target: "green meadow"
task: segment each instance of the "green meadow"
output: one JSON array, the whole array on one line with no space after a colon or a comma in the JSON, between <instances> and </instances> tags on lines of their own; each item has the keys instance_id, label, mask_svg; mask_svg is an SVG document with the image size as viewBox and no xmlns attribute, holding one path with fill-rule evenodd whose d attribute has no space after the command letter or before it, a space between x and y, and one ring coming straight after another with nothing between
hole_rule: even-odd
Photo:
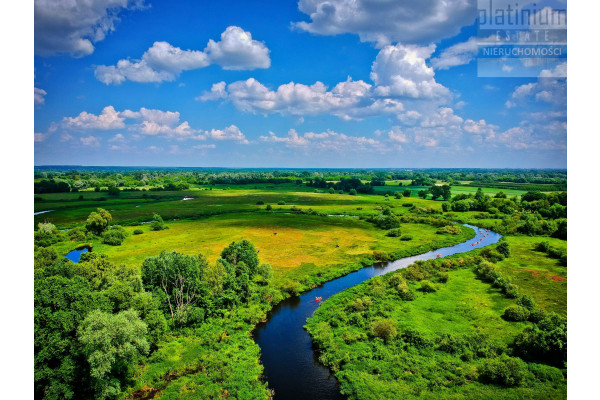
<instances>
[{"instance_id":1,"label":"green meadow","mask_svg":"<svg viewBox=\"0 0 600 400\"><path fill-rule=\"evenodd\" d=\"M306 326L320 352L320 360L334 371L341 384L341 391L351 399L464 399L522 399L562 399L566 397L566 369L523 360L515 356L512 344L523 330L534 325L530 322L511 322L504 317L504 310L516 304L516 300L509 298L493 285L480 279L473 270L474 261L470 258L462 265L458 264L443 270L444 281L436 281L436 274L430 277L434 289L423 291L424 283L415 280L415 275L401 271L378 277L338 294L327 300L308 321ZM526 287L519 287L522 293L529 293ZM406 298L406 292L412 293L412 297ZM513 279L518 285L523 281Z\"/></svg>"},{"instance_id":2,"label":"green meadow","mask_svg":"<svg viewBox=\"0 0 600 400\"><path fill-rule=\"evenodd\" d=\"M361 215L372 213L378 206L385 205L400 206L407 202L419 207L432 207L441 211L440 202L431 202L415 197L396 199L392 196L388 198L375 195L366 195L354 196L347 194L330 194L322 190L317 190L303 186L283 185L265 185L215 186L212 190L204 187L196 190L178 191L122 191L118 197L112 197L103 192L53 193L35 196L39 199L35 203L35 212L50 210L54 211L34 216L35 223L48 221L60 228L72 227L85 221L89 213L100 207L107 209L111 214L115 223L133 224L150 220L154 212L160 214L164 219L185 218L194 218L227 213L265 210L266 205L271 205L275 211L289 212L291 206L310 208L320 213ZM404 213L406 209L398 208L397 212Z\"/></svg>"}]
</instances>

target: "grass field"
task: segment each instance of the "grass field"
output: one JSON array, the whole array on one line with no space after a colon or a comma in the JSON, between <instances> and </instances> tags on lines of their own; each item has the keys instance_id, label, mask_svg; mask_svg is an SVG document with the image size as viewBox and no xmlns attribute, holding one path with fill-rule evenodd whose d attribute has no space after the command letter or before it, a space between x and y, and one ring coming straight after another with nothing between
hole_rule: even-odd
<instances>
[{"instance_id":1,"label":"grass field","mask_svg":"<svg viewBox=\"0 0 600 400\"><path fill-rule=\"evenodd\" d=\"M492 359L499 360L498 355L529 322L507 322L501 316L504 309L516 301L507 298L489 284L479 281L471 267L450 271L448 283L438 285L438 290L433 293L422 293L417 290L419 284L411 283L416 298L412 301L401 301L397 295L396 284L388 284L394 273L373 279L327 299L308 321L307 328L321 350L320 360L333 370L341 383L341 390L351 399L371 400L388 399L562 399L566 398L566 379L560 369L549 366L519 361L521 380L518 385L499 386L478 378L482 367ZM390 320L396 326L397 334L386 340L377 337L372 330L373 323L381 319Z\"/></svg>"},{"instance_id":2,"label":"grass field","mask_svg":"<svg viewBox=\"0 0 600 400\"><path fill-rule=\"evenodd\" d=\"M262 261L273 265L276 283L288 277L302 282L306 277L344 269L367 258L372 258L374 249L388 253L403 253L410 254L457 243L466 239L473 234L467 229L459 236L436 234L437 228L429 225L406 223L401 226L402 234L413 236L412 241L403 241L398 238L387 237L385 231L355 217L331 217L274 213L238 213L213 216L195 220L172 221L168 223L169 229L161 231L151 231L148 225L124 228L130 233L121 246L109 246L98 240L92 243L95 252L108 255L113 263L139 267L145 258L163 251L176 251L188 254L203 254L211 263L217 260L222 249L235 240L248 239L256 246ZM63 254L82 244L67 243L56 247ZM141 229L145 232L139 235L130 234L136 229Z\"/></svg>"},{"instance_id":3,"label":"grass field","mask_svg":"<svg viewBox=\"0 0 600 400\"><path fill-rule=\"evenodd\" d=\"M560 264L559 260L550 257L544 253L533 249L536 244L543 241L548 241L552 247L566 250L567 242L559 239L523 236L513 237L505 237L510 246L511 253L510 257L496 264L507 277L521 288L523 292L532 296L538 305L547 310L566 316L567 310L567 267Z\"/></svg>"},{"instance_id":4,"label":"grass field","mask_svg":"<svg viewBox=\"0 0 600 400\"><path fill-rule=\"evenodd\" d=\"M322 191L315 193L314 189L295 185L263 185L256 188L246 186L218 187L212 190L195 190L171 192L123 192L117 197L110 197L100 192L46 194L40 197L44 200L35 202L35 211L56 210L49 213L41 214L34 217L35 223L46 221L52 222L60 228L71 227L85 222L88 215L99 207L107 209L112 215L115 223L132 223L150 220L154 212L158 213L165 219L198 217L225 213L264 210L267 204L271 205L275 211L287 212L291 206L310 208L321 213L332 214L348 214L359 215L373 212L376 207L384 204L399 206L403 203L412 203L417 206L432 207L441 210L441 202L426 201L415 197L399 199L370 195L329 194ZM407 212L406 208L398 208L395 212ZM193 199L184 201L185 196ZM286 205L278 205L282 200ZM264 201L264 205L256 204ZM83 200L78 199L83 195Z\"/></svg>"},{"instance_id":5,"label":"grass field","mask_svg":"<svg viewBox=\"0 0 600 400\"><path fill-rule=\"evenodd\" d=\"M521 196L527 192L526 190L507 189L491 188L481 188L482 192L487 195L493 196L499 192L503 192L509 197ZM477 191L479 187L461 186L452 186L451 191L453 196L459 194L472 194L474 195Z\"/></svg>"},{"instance_id":6,"label":"grass field","mask_svg":"<svg viewBox=\"0 0 600 400\"><path fill-rule=\"evenodd\" d=\"M514 300L510 300L504 297L497 289L476 279L472 270L468 269L453 271L450 279L445 285L441 285L441 290L434 293L421 294L417 300L412 303L408 302L401 303L391 314L394 319L398 321L400 329L415 329L422 333L431 337L441 334L485 334L497 340L506 341L510 339L524 327L525 323L508 323L500 317L506 307L514 303Z\"/></svg>"},{"instance_id":7,"label":"grass field","mask_svg":"<svg viewBox=\"0 0 600 400\"><path fill-rule=\"evenodd\" d=\"M424 200L415 196L420 188L411 188L414 197L397 199L393 196L333 194L303 186L285 184L200 187L186 191L123 192L117 197L94 191L36 196L35 211L57 210L34 217L36 222L47 221L55 223L61 229L84 225L88 214L101 206L113 215L113 224L123 224L129 235L119 247L103 244L101 238L89 239L92 243L63 241L52 246L61 255L84 244L92 244L94 252L108 255L111 262L139 267L145 258L157 254L162 250L204 255L213 263L224 247L235 240L248 239L256 246L260 260L273 266L274 278L257 299L220 318L207 321L200 327L166 337L152 356L139 365L134 381L123 397L130 398L219 398L234 392L237 399L269 398L266 383L260 380L259 350L249 335L256 323L265 317L273 302L342 275L374 261L374 250L398 258L458 243L472 236L472 230L464 228L460 235L436 234L437 228L426 224L403 223L400 228L403 236L410 235L412 240L404 241L386 236L386 231L355 217L380 212L382 206L390 206L396 214L410 213L407 204L441 211L441 201ZM445 333L457 335L485 334L494 340L507 343L526 323L508 323L499 317L503 309L514 301L507 300L489 285L477 280L470 269L453 271L450 281L435 293L417 293L417 299L410 304L381 303L377 316L386 316L398 321L398 330L413 329L430 338ZM381 387L380 379L367 371L386 369L373 360L363 360L354 365L354 349L345 342L356 333L350 328L340 334L345 338L334 353L350 360L349 369L357 368L341 378L367 395L360 398L385 398L387 393L404 393L435 397L438 393L427 388L431 381L437 381L440 369L451 368L450 381L466 374L457 372L462 367L454 356L437 352L406 355L389 362L410 365L414 380L394 376L395 383ZM532 293L540 306L566 314L566 282L552 276L566 277L566 270L544 254L533 250L533 244L548 238L508 237L513 255L497 265L526 293ZM445 392L455 398L488 397L495 394L488 386L473 382ZM536 389L546 391L546 386L532 383L531 387L514 389L504 392L509 398L535 398ZM152 219L153 212L163 215L169 230L152 231L150 225L141 223ZM310 209L329 216L294 213L293 208ZM476 213L457 213L457 217L463 217L477 224ZM566 246L566 242L550 240L553 247ZM355 292L339 294L353 301ZM372 348L373 354L383 354L381 348ZM559 386L549 397L562 393ZM135 229L141 229L144 234L132 235Z\"/></svg>"}]
</instances>

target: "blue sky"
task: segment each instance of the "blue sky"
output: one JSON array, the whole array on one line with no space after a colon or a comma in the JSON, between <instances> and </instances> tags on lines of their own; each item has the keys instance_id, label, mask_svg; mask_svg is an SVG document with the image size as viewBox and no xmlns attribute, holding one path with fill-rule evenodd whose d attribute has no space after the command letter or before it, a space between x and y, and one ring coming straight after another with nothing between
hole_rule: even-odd
<instances>
[{"instance_id":1,"label":"blue sky","mask_svg":"<svg viewBox=\"0 0 600 400\"><path fill-rule=\"evenodd\" d=\"M476 5L472 0L449 2L438 0L377 1L319 0L281 1L223 1L93 0L78 2L35 0L35 164L256 167L516 167L566 168L566 79L558 72L567 62L531 78L477 78Z\"/></svg>"}]
</instances>

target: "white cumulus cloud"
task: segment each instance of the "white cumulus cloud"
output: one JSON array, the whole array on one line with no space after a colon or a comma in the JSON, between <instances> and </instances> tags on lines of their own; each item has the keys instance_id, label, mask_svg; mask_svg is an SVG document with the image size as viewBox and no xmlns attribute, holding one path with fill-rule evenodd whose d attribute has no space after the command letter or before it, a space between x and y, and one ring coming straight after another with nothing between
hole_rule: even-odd
<instances>
[{"instance_id":1,"label":"white cumulus cloud","mask_svg":"<svg viewBox=\"0 0 600 400\"><path fill-rule=\"evenodd\" d=\"M310 22L295 22L294 27L314 34L327 35L334 35L346 33L358 34L362 42L374 42L379 47L396 42L411 43L427 43L454 36L459 33L461 27L474 24L476 16L476 0L401 0L300 0L298 4L299 10L310 17Z\"/></svg>"},{"instance_id":2,"label":"white cumulus cloud","mask_svg":"<svg viewBox=\"0 0 600 400\"><path fill-rule=\"evenodd\" d=\"M371 78L376 86L376 92L383 96L404 96L412 98L434 98L447 97L451 94L447 88L435 81L433 68L427 66L426 61L435 50L435 45L423 47L399 44L395 46L385 46L378 54L372 66Z\"/></svg>"},{"instance_id":3,"label":"white cumulus cloud","mask_svg":"<svg viewBox=\"0 0 600 400\"><path fill-rule=\"evenodd\" d=\"M247 144L249 143L245 136L237 126L232 125L221 130L217 129L212 129L211 131L207 131L206 135L213 139L218 140L230 140L238 142L238 143Z\"/></svg>"},{"instance_id":4,"label":"white cumulus cloud","mask_svg":"<svg viewBox=\"0 0 600 400\"><path fill-rule=\"evenodd\" d=\"M229 26L221 35L221 42L216 42L211 39L206 46L205 53L212 64L216 64L227 70L241 70L264 69L269 68L271 63L269 55L270 51L264 43L252 39L252 34L236 26Z\"/></svg>"},{"instance_id":5,"label":"white cumulus cloud","mask_svg":"<svg viewBox=\"0 0 600 400\"><path fill-rule=\"evenodd\" d=\"M136 9L143 8L144 0L34 0L34 42L35 54L43 56L66 53L74 57L80 57L88 55L94 52L94 44L104 39L107 34L115 30L116 24L119 20L119 13L126 9Z\"/></svg>"},{"instance_id":6,"label":"white cumulus cloud","mask_svg":"<svg viewBox=\"0 0 600 400\"><path fill-rule=\"evenodd\" d=\"M203 68L213 64L220 65L223 69L238 70L250 70L270 67L269 50L264 43L252 39L251 33L235 26L229 26L221 35L221 41L217 42L210 39L204 51L196 50L183 50L163 41L158 41L142 55L141 60L131 60L127 59L119 60L116 65L101 65L96 67L95 76L98 80L106 84L120 84L127 80L141 83L154 82L173 81L184 71Z\"/></svg>"},{"instance_id":7,"label":"white cumulus cloud","mask_svg":"<svg viewBox=\"0 0 600 400\"><path fill-rule=\"evenodd\" d=\"M107 130L120 129L125 127L124 121L124 117L120 116L113 106L108 106L103 109L101 114L99 115L92 114L85 111L81 112L77 117L65 117L62 121L62 127L71 130Z\"/></svg>"}]
</instances>

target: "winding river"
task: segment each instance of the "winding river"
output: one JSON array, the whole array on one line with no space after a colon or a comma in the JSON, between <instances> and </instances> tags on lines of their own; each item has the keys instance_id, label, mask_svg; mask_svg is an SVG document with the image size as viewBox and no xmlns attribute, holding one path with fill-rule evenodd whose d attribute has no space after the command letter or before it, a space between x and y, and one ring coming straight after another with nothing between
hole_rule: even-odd
<instances>
[{"instance_id":1,"label":"winding river","mask_svg":"<svg viewBox=\"0 0 600 400\"><path fill-rule=\"evenodd\" d=\"M485 237L486 231L471 225L464 225L475 230L476 237L456 245L386 263L373 265L328 282L312 290L285 300L278 304L270 313L266 322L259 324L254 332L254 339L261 349L261 360L264 367L264 374L270 388L275 390L275 400L321 400L346 399L340 392L338 380L318 360L318 356L313 349L310 336L303 328L307 320L318 307L319 303L315 303L315 297L321 297L325 300L335 294L377 276L406 267L418 260L426 260L436 258L438 254L443 257L487 246L498 242L502 235L489 231ZM472 245L481 238L480 244Z\"/></svg>"}]
</instances>

